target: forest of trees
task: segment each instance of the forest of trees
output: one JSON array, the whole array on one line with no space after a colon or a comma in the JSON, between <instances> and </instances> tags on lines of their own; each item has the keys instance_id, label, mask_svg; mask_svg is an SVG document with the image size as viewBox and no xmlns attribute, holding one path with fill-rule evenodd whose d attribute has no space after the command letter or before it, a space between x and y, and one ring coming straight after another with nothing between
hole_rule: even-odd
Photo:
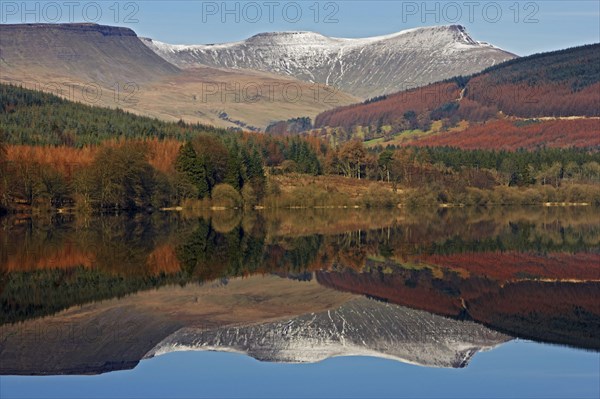
<instances>
[{"instance_id":1,"label":"forest of trees","mask_svg":"<svg viewBox=\"0 0 600 399\"><path fill-rule=\"evenodd\" d=\"M370 126L376 129L384 125L395 126L399 131L426 125L431 121L429 112L459 98L460 88L453 82L447 82L418 88L386 96L379 100L339 107L317 115L314 125L316 129L326 127L336 127L351 131L356 126Z\"/></svg>"},{"instance_id":2,"label":"forest of trees","mask_svg":"<svg viewBox=\"0 0 600 399\"><path fill-rule=\"evenodd\" d=\"M549 148L533 151L519 150L515 151L497 150L464 150L453 147L412 147L378 146L368 149L359 141L354 140L345 144L338 150L333 150L328 153L325 162L325 169L330 173L342 174L349 177L364 178L375 180L396 181L404 185L411 184L413 178L419 180L422 176L427 175L444 180L439 176L463 171L487 173L494 184L498 184L497 179L505 179L507 185L529 185L537 183L559 185L564 179L570 179L600 183L600 152L584 149L570 148L566 149L556 148ZM553 179L544 178L548 175L553 175Z\"/></svg>"},{"instance_id":3,"label":"forest of trees","mask_svg":"<svg viewBox=\"0 0 600 399\"><path fill-rule=\"evenodd\" d=\"M25 145L63 145L77 147L99 144L107 140L149 138L187 140L199 133L227 134L227 130L199 124L187 124L182 121L175 123L162 121L158 119L140 116L118 109L102 108L66 100L52 94L27 89L12 85L0 84L0 124L6 143Z\"/></svg>"},{"instance_id":4,"label":"forest of trees","mask_svg":"<svg viewBox=\"0 0 600 399\"><path fill-rule=\"evenodd\" d=\"M379 181L395 190L401 188L422 191L435 190L437 202L465 202L456 194L468 192L470 188L493 191L496 187L531 187L537 190L568 190L570 197L557 196L555 200L600 203L600 199L589 187L600 187L600 153L583 149L541 149L534 151L461 150L449 147L377 147L368 149L359 141L351 141L335 149L325 147L323 152L314 150L313 145L298 138L276 141L268 136L232 136L199 135L184 143L160 140L113 142L91 148L8 146L4 156L9 159L1 164L0 193L4 207L24 210L32 207L49 209L74 207L84 211L105 210L142 210L181 205L191 201L198 201L200 207L219 206L230 208L250 208L266 203L266 197L279 195L267 175L295 173L338 175L366 182ZM403 201L400 197L393 199L382 187L372 194L388 206ZM324 193L334 204L334 195ZM287 201L291 205L303 205L295 201ZM325 197L320 203L328 204Z\"/></svg>"},{"instance_id":5,"label":"forest of trees","mask_svg":"<svg viewBox=\"0 0 600 399\"><path fill-rule=\"evenodd\" d=\"M302 189L308 193L306 204L328 205L327 197L339 205L393 206L410 200L394 194L401 188L428 193L428 198L418 198L412 204L433 202L452 203L519 203L519 199L505 197L504 191L488 201L472 200L474 190L493 190L499 187L534 187L544 195L531 195L527 202L583 202L600 203L596 189L600 182L600 153L594 148L581 148L518 150L513 145L502 151L477 149L485 146L472 145L477 150L463 150L452 147L456 142L450 142L448 147L429 147L426 137L415 147L376 146L368 149L360 140L351 140L332 147L314 136L278 135L229 131L180 122L168 123L115 110L90 107L62 100L54 96L0 84L6 96L2 96L2 133L0 139L0 208L13 210L73 208L85 211L123 211L146 210L178 206L242 208L280 204L303 206L296 201L272 201L282 192L272 177L286 174L331 175L366 181L367 186L379 181L362 201L353 193L339 193L332 187L326 187L320 192L313 186L300 188L293 193L302 197ZM466 143L488 135L498 149L503 138L467 130L448 137L463 137ZM538 121L532 120L512 124L517 129L538 129ZM589 124L595 121L553 121L558 132L574 123ZM441 118L455 110L453 106L437 107L434 116ZM409 123L420 124L417 113L409 110L403 116ZM57 139L64 136L65 126L77 126L68 142ZM380 100L374 99L367 106L376 105L394 97L389 96ZM585 134L593 134L593 127L586 125ZM460 81L446 83L452 90ZM119 135L108 126L118 126ZM579 145L566 139L565 144ZM550 187L561 192L548 191ZM499 130L510 132L507 127Z\"/></svg>"},{"instance_id":6,"label":"forest of trees","mask_svg":"<svg viewBox=\"0 0 600 399\"><path fill-rule=\"evenodd\" d=\"M217 195L230 198L234 205L238 206L240 202L231 189L231 194L227 193L226 188L221 184L226 184L237 192L242 193L245 204L254 206L265 196L266 182L262 156L256 146L252 149L247 146L240 146L235 139L229 140L226 144L213 136L200 135L183 145L180 149L176 162L176 169L183 177L185 195L201 199Z\"/></svg>"},{"instance_id":7,"label":"forest of trees","mask_svg":"<svg viewBox=\"0 0 600 399\"><path fill-rule=\"evenodd\" d=\"M150 140L109 141L101 145L78 149L65 146L48 147L7 145L4 155L5 161L0 164L3 170L0 176L0 202L5 208L19 206L48 208L77 207L82 210L138 210L180 205L187 200L206 200L204 206L223 206L228 207L255 206L263 199L267 191L266 166L274 173L293 172L317 175L321 173L321 164L311 144L298 138L285 138L275 141L232 133L227 135L198 134L188 142Z\"/></svg>"},{"instance_id":8,"label":"forest of trees","mask_svg":"<svg viewBox=\"0 0 600 399\"><path fill-rule=\"evenodd\" d=\"M210 199L228 206L255 205L264 197L266 190L266 177L264 167L270 167L274 172L283 171L314 174L322 173L317 152L323 151L318 141L287 136L277 138L258 134L234 132L201 125L190 125L183 122L171 123L134 115L120 110L93 107L64 100L53 95L1 84L0 143L0 208L5 209L16 205L55 208L75 206L84 209L104 209L135 210L177 205L188 199Z\"/></svg>"}]
</instances>

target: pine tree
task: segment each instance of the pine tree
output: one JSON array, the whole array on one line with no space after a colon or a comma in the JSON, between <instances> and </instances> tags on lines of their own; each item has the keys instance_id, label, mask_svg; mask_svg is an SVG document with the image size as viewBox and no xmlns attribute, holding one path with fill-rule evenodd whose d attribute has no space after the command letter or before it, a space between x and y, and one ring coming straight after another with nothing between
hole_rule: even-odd
<instances>
[{"instance_id":1,"label":"pine tree","mask_svg":"<svg viewBox=\"0 0 600 399\"><path fill-rule=\"evenodd\" d=\"M240 156L240 151L238 146L237 141L234 140L229 149L226 172L224 182L230 185L239 191L243 187L244 183L244 179L242 170L243 164L243 157Z\"/></svg>"},{"instance_id":2,"label":"pine tree","mask_svg":"<svg viewBox=\"0 0 600 399\"><path fill-rule=\"evenodd\" d=\"M204 198L208 196L210 192L207 177L205 162L203 157L198 157L191 143L188 142L182 146L176 161L176 170L181 173L196 187L198 198Z\"/></svg>"},{"instance_id":3,"label":"pine tree","mask_svg":"<svg viewBox=\"0 0 600 399\"><path fill-rule=\"evenodd\" d=\"M265 193L266 189L266 179L263 166L263 161L261 156L256 147L249 157L246 170L246 173L248 181L251 185L258 200L262 199Z\"/></svg>"}]
</instances>

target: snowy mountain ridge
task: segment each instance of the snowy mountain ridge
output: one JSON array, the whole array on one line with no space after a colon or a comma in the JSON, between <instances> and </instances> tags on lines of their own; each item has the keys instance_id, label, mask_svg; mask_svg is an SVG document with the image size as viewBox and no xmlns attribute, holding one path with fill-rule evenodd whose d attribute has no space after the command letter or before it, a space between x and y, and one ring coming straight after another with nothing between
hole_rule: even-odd
<instances>
[{"instance_id":1,"label":"snowy mountain ridge","mask_svg":"<svg viewBox=\"0 0 600 399\"><path fill-rule=\"evenodd\" d=\"M420 86L459 75L471 74L498 63L514 58L515 55L484 42L477 41L470 37L465 28L459 25L415 28L381 36L362 38L346 38L328 37L315 32L305 31L277 32L260 33L242 41L228 43L197 45L173 45L150 39L142 39L145 44L166 60L182 68L189 68L201 65L224 68L260 70L294 77L304 81L328 84L354 95L365 98Z\"/></svg>"},{"instance_id":2,"label":"snowy mountain ridge","mask_svg":"<svg viewBox=\"0 0 600 399\"><path fill-rule=\"evenodd\" d=\"M245 354L260 361L292 363L312 363L339 356L367 356L388 359L420 366L458 368L465 367L477 352L492 349L512 338L472 322L452 320L425 312L360 297L335 309L324 312L307 314L290 319L255 325L223 328L208 330L193 328L183 328L166 338L144 356L149 358L177 351L218 351Z\"/></svg>"}]
</instances>

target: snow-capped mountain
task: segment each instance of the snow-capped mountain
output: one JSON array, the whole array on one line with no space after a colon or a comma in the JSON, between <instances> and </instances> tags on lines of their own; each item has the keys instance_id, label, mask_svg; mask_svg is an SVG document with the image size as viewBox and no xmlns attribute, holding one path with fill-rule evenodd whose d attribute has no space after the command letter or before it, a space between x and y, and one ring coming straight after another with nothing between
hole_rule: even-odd
<instances>
[{"instance_id":1,"label":"snow-capped mountain","mask_svg":"<svg viewBox=\"0 0 600 399\"><path fill-rule=\"evenodd\" d=\"M467 33L465 27L458 25L449 25L405 30L391 35L354 39L327 37L315 32L281 32L257 34L244 41L220 44L196 45L172 45L149 39L143 39L144 43L169 62L183 68L203 65L216 67L261 70L290 76L306 81L328 84L354 95L366 98L419 86L459 75L470 74L517 56L486 43L475 41Z\"/></svg>"},{"instance_id":2,"label":"snow-capped mountain","mask_svg":"<svg viewBox=\"0 0 600 399\"><path fill-rule=\"evenodd\" d=\"M244 353L262 361L295 363L314 362L337 356L369 356L391 359L407 363L431 367L465 367L473 355L479 351L492 348L512 338L470 321L457 321L421 311L364 298L351 301L335 309L324 312L307 314L290 319L263 324L207 330L192 328L184 328L172 334L146 354L147 358L175 351L186 351L190 350L235 352Z\"/></svg>"}]
</instances>

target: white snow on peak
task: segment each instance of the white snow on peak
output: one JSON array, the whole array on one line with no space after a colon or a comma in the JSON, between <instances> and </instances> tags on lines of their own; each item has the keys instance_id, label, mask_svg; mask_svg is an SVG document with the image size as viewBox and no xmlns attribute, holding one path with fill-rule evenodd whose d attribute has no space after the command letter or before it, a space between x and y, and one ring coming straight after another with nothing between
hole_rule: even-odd
<instances>
[{"instance_id":1,"label":"white snow on peak","mask_svg":"<svg viewBox=\"0 0 600 399\"><path fill-rule=\"evenodd\" d=\"M219 351L245 354L262 361L290 363L318 362L332 357L349 356L366 356L396 360L405 363L430 367L465 367L473 355L482 349L491 349L511 338L472 322L452 320L425 312L358 297L338 308L318 313L312 313L269 323L220 328L210 330L183 328L163 340L147 353L143 358L149 358L177 351Z\"/></svg>"},{"instance_id":2,"label":"white snow on peak","mask_svg":"<svg viewBox=\"0 0 600 399\"><path fill-rule=\"evenodd\" d=\"M329 37L314 31L285 31L260 33L241 41L221 43L199 44L188 45L184 44L170 44L147 38L142 39L155 46L158 50L172 52L191 50L228 48L246 44L272 44L297 46L308 45L312 46L317 45L328 46L334 48L360 46L399 38L413 34L413 36L429 33L429 35L437 36L439 40L428 40L424 43L433 46L454 41L475 46L491 46L487 43L474 41L467 33L465 28L460 25L445 25L441 26L411 28L390 34L359 38Z\"/></svg>"},{"instance_id":3,"label":"white snow on peak","mask_svg":"<svg viewBox=\"0 0 600 399\"><path fill-rule=\"evenodd\" d=\"M362 38L348 38L330 37L311 31L270 32L257 34L245 40L231 43L191 45L174 45L143 38L145 44L168 61L182 68L205 66L224 68L259 70L293 77L300 80L328 84L359 97L366 98L419 86L460 75L466 75L480 71L488 67L516 57L511 54L488 44L472 39L462 25L446 25L442 26L412 28L391 34Z\"/></svg>"}]
</instances>

